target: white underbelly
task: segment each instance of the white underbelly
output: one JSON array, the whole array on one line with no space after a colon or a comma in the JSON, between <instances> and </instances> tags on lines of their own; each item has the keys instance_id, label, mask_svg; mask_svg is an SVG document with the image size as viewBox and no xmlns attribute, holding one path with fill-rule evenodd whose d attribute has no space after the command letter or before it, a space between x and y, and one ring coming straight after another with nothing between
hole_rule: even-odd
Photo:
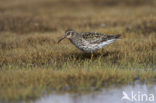
<instances>
[{"instance_id":1,"label":"white underbelly","mask_svg":"<svg viewBox=\"0 0 156 103\"><path fill-rule=\"evenodd\" d=\"M85 52L90 53L91 53L99 49L101 49L105 47L111 43L115 41L115 39L111 39L113 40L108 40L105 42L98 43L90 44L89 42L85 41L83 45L75 45L76 47Z\"/></svg>"}]
</instances>

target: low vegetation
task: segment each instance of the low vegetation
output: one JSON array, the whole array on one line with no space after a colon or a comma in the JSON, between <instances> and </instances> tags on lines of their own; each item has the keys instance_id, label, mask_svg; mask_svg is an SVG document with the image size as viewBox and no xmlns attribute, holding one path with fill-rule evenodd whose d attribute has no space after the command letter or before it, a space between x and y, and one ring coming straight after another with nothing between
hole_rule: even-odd
<instances>
[{"instance_id":1,"label":"low vegetation","mask_svg":"<svg viewBox=\"0 0 156 103\"><path fill-rule=\"evenodd\" d=\"M156 11L155 0L99 0L98 2L94 0L79 0L75 1L67 0L68 1L60 0L30 0L16 0L16 2L9 0L0 0L0 78L0 101L7 100L30 100L39 97L45 93L45 91L72 92L82 92L99 90L103 87L113 86L111 85L133 84L136 79L147 83L152 83L156 81L156 71L155 73L156 63ZM93 31L100 32L112 35L119 33L121 34L121 39L110 45L106 48L98 51L94 53L93 59L90 59L90 54L85 54L77 49L67 40L62 41L59 45L56 41L62 36L66 28L72 28L79 32L86 31Z\"/></svg>"}]
</instances>

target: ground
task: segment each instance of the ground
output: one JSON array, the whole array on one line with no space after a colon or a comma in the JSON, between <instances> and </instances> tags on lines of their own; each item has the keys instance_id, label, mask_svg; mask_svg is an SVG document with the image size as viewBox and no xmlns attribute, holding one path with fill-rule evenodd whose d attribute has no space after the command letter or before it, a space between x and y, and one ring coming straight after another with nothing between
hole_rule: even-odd
<instances>
[{"instance_id":1,"label":"ground","mask_svg":"<svg viewBox=\"0 0 156 103\"><path fill-rule=\"evenodd\" d=\"M156 4L154 0L88 0L78 0L76 1L68 0L14 0L16 1L9 0L0 0L0 67L0 101L7 100L30 100L39 97L45 93L45 91L72 92L82 92L99 90L103 87L107 87L109 86L133 83L136 79L147 83L153 83L156 79L156 74L155 70L156 66ZM121 39L105 48L94 53L93 59L90 59L90 55L84 53L77 49L67 40L62 41L59 45L57 42L64 34L64 30L71 28L76 31L81 32L88 31L105 33L111 35L121 33Z\"/></svg>"}]
</instances>

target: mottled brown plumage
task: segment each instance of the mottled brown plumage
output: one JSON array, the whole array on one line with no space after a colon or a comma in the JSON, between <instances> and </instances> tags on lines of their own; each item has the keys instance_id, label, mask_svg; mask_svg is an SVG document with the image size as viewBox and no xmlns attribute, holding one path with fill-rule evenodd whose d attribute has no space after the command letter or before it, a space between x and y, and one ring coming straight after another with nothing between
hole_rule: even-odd
<instances>
[{"instance_id":1,"label":"mottled brown plumage","mask_svg":"<svg viewBox=\"0 0 156 103\"><path fill-rule=\"evenodd\" d=\"M65 38L68 38L72 44L76 46L79 49L85 52L90 53L91 53L99 49L103 48L113 42L120 37L120 34L118 34L111 36L104 34L96 32L84 32L80 33L80 34L75 31L71 29L69 29L65 31L65 36L58 41L58 43Z\"/></svg>"},{"instance_id":2,"label":"mottled brown plumage","mask_svg":"<svg viewBox=\"0 0 156 103\"><path fill-rule=\"evenodd\" d=\"M82 36L85 40L90 42L91 43L100 43L111 39L116 38L114 36L110 36L106 34L104 34L97 32L82 32L81 34ZM119 34L118 35L119 37ZM117 35L116 36L117 38Z\"/></svg>"}]
</instances>

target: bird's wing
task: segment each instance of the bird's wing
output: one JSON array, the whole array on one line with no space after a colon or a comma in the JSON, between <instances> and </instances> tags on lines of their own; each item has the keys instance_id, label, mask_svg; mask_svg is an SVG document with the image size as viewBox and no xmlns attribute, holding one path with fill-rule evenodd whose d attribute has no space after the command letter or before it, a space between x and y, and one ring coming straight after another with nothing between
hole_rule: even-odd
<instances>
[{"instance_id":1,"label":"bird's wing","mask_svg":"<svg viewBox=\"0 0 156 103\"><path fill-rule=\"evenodd\" d=\"M104 41L106 41L110 38L108 38L109 36L108 35L97 32L82 32L81 34L82 38L86 40L87 41L92 44L93 43L100 43Z\"/></svg>"}]
</instances>

